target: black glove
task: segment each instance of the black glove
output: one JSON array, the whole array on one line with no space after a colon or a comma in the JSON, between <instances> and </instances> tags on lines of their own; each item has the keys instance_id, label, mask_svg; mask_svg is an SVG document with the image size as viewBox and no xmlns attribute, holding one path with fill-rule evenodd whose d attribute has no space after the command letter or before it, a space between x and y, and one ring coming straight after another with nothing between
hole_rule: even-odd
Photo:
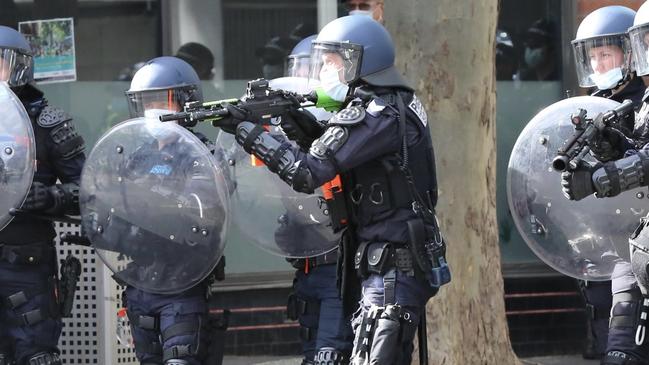
<instances>
[{"instance_id":1,"label":"black glove","mask_svg":"<svg viewBox=\"0 0 649 365\"><path fill-rule=\"evenodd\" d=\"M292 110L281 117L281 126L288 138L294 141L301 147L305 149L309 148L315 139L319 138L323 133L325 129L325 125L319 121L309 112L305 110Z\"/></svg>"},{"instance_id":2,"label":"black glove","mask_svg":"<svg viewBox=\"0 0 649 365\"><path fill-rule=\"evenodd\" d=\"M54 199L51 188L40 182L34 181L32 185L24 203L22 209L30 211L44 211L49 209L53 207L54 203Z\"/></svg>"},{"instance_id":3,"label":"black glove","mask_svg":"<svg viewBox=\"0 0 649 365\"><path fill-rule=\"evenodd\" d=\"M230 113L226 116L222 117L222 118L212 122L212 126L220 128L225 132L234 135L236 132L236 127L240 122L249 120L249 114L247 111L232 104L227 103L223 103L222 106Z\"/></svg>"},{"instance_id":4,"label":"black glove","mask_svg":"<svg viewBox=\"0 0 649 365\"><path fill-rule=\"evenodd\" d=\"M592 165L582 162L574 171L564 171L561 176L561 183L564 196L569 199L578 201L593 194L595 191L594 185L592 181L593 172L601 165Z\"/></svg>"},{"instance_id":5,"label":"black glove","mask_svg":"<svg viewBox=\"0 0 649 365\"><path fill-rule=\"evenodd\" d=\"M597 142L592 144L589 146L595 158L601 162L606 162L619 159L623 157L628 145L627 140L623 133L615 129L608 128L603 130Z\"/></svg>"}]
</instances>

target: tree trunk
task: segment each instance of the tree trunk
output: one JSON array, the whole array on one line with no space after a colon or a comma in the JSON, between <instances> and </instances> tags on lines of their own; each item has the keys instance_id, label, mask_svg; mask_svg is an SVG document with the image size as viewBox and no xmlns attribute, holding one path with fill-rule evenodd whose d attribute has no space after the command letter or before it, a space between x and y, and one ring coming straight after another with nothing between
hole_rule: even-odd
<instances>
[{"instance_id":1,"label":"tree trunk","mask_svg":"<svg viewBox=\"0 0 649 365\"><path fill-rule=\"evenodd\" d=\"M499 0L390 0L385 3L386 26L394 38L397 50L397 66L411 82L427 110L436 154L440 196L437 209L442 228L448 242L447 256L452 270L452 282L441 289L439 294L428 303L428 343L430 364L517 364L518 360L512 350L506 321L496 219L495 73L494 69L495 35Z\"/></svg>"}]
</instances>

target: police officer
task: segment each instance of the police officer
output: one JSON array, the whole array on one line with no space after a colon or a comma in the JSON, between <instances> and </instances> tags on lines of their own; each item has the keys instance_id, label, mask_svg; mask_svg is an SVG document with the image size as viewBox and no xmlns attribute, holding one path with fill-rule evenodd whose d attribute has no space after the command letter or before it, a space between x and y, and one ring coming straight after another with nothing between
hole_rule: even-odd
<instances>
[{"instance_id":1,"label":"police officer","mask_svg":"<svg viewBox=\"0 0 649 365\"><path fill-rule=\"evenodd\" d=\"M340 273L341 291L346 307L354 302L349 293L360 293L360 288L354 288L355 266L363 279L361 306L352 322L355 334L352 363L406 364L410 362L417 325L425 305L441 285L450 279L443 256L443 244L434 215L437 194L436 173L427 117L422 105L411 88L394 67L395 49L388 32L377 22L367 16L347 16L332 21L323 28L313 43L311 77L320 79L322 89L331 98L345 103L346 107L329 120L324 130L319 133L309 133L314 140L306 153L274 139L260 126L245 121L248 117L245 111L234 106L228 106L232 119L241 121L236 130L236 139L246 150L264 161L267 167L297 191L309 193L341 173L350 224L345 232L341 244ZM292 118L295 127L308 129L314 123L306 113Z\"/></svg>"},{"instance_id":2,"label":"police officer","mask_svg":"<svg viewBox=\"0 0 649 365\"><path fill-rule=\"evenodd\" d=\"M149 293L128 285L124 293L125 303L135 345L136 356L142 364L190 365L201 364L203 353L198 351L203 349L206 340L202 325L206 321L208 309L206 296L207 280L179 294L159 294ZM156 118L161 115L180 111L186 102L195 101L203 101L199 77L192 67L187 62L175 57L159 57L148 61L134 76L129 89L126 93L131 117L147 117ZM199 136L203 141L208 142L204 137ZM174 148L168 145L161 148Z\"/></svg>"},{"instance_id":3,"label":"police officer","mask_svg":"<svg viewBox=\"0 0 649 365\"><path fill-rule=\"evenodd\" d=\"M26 214L16 218L0 232L0 364L60 364L59 353L57 346L62 326L60 305L55 295L57 280L56 252L53 241L55 230L52 222ZM85 160L83 139L76 131L71 117L62 110L49 106L43 94L33 83L33 59L30 46L22 35L12 28L0 26L0 81L6 82L21 100L31 119L35 137L37 166L32 185L22 209L28 212L43 215L57 216L67 214L79 215L78 198L78 185L83 164Z\"/></svg>"},{"instance_id":4,"label":"police officer","mask_svg":"<svg viewBox=\"0 0 649 365\"><path fill-rule=\"evenodd\" d=\"M384 0L342 0L346 10L348 11L349 15L362 15L371 16L375 20L383 24L384 22Z\"/></svg>"},{"instance_id":5,"label":"police officer","mask_svg":"<svg viewBox=\"0 0 649 365\"><path fill-rule=\"evenodd\" d=\"M353 344L353 334L349 321L349 317L344 314L343 305L338 293L336 282L336 271L337 255L335 251L322 255L300 259L288 259L296 270L293 286L294 291L289 298L288 310L289 318L299 320L300 326L300 335L304 358L301 364L324 364L329 359L340 359L342 363L346 363L350 357ZM313 35L302 40L293 49L288 57L287 73L288 77L300 77L305 78L309 76L311 44L317 35ZM306 233L298 235L303 239L326 239L320 235ZM287 133L291 134L291 125L284 123ZM300 229L297 226L291 229Z\"/></svg>"},{"instance_id":6,"label":"police officer","mask_svg":"<svg viewBox=\"0 0 649 365\"><path fill-rule=\"evenodd\" d=\"M643 255L634 253L634 247L631 239L631 263L617 264L612 275L613 300L606 354L601 364L645 364L649 358L649 349L643 335L644 331L646 314L640 314L644 297L649 297L647 282L639 279L647 279L646 269L638 270L636 263ZM642 106L636 118L633 143L625 150L627 157L614 160L605 160L595 165L582 164L576 171L562 173L562 183L565 195L571 199L580 200L594 193L599 198L615 196L624 191L649 184L647 164L649 157L648 145L636 152L632 147L646 143L643 125L646 126L646 110L647 106L645 93ZM647 45L644 41L644 36L649 28L649 6L645 3L639 10L629 31L637 74L641 76L649 74L649 66L646 55Z\"/></svg>"},{"instance_id":7,"label":"police officer","mask_svg":"<svg viewBox=\"0 0 649 365\"><path fill-rule=\"evenodd\" d=\"M627 29L632 26L635 14L634 10L621 6L608 6L597 9L584 18L577 31L576 37L572 42L579 85L585 88L597 88L592 95L608 98L620 102L630 98L634 103L635 109L639 109L645 88L643 81L632 68L632 52L627 33ZM585 358L599 358L606 352L609 335L609 318L613 301L618 302L632 289L633 283L624 280L632 278L629 265L621 265L615 272L612 286L611 281L595 282L579 282L587 307L587 319L588 323L587 344L584 354ZM609 342L615 343L620 341L619 337L621 332L632 330L627 327L620 327L618 320L612 320L610 324L611 330ZM614 157L609 151L594 150L599 160L605 161ZM633 113L626 121L627 133L631 137L633 129ZM619 151L622 138L616 138L614 148ZM614 152L615 157L619 157L618 152ZM627 276L619 271L627 271Z\"/></svg>"}]
</instances>

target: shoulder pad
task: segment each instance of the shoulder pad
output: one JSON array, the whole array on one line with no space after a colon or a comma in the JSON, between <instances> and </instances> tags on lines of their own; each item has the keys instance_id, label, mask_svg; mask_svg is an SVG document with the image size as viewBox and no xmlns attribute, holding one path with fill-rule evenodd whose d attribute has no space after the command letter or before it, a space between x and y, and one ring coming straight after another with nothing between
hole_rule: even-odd
<instances>
[{"instance_id":1,"label":"shoulder pad","mask_svg":"<svg viewBox=\"0 0 649 365\"><path fill-rule=\"evenodd\" d=\"M413 94L413 96L412 100L409 104L408 107L417 117L422 123L425 127L427 124L427 114L421 102L416 95Z\"/></svg>"},{"instance_id":2,"label":"shoulder pad","mask_svg":"<svg viewBox=\"0 0 649 365\"><path fill-rule=\"evenodd\" d=\"M357 124L364 120L366 113L365 108L358 106L350 106L335 114L329 121L329 125L349 126Z\"/></svg>"},{"instance_id":3,"label":"shoulder pad","mask_svg":"<svg viewBox=\"0 0 649 365\"><path fill-rule=\"evenodd\" d=\"M642 102L646 102L649 97L649 88L645 89L645 90L644 94L642 98Z\"/></svg>"},{"instance_id":4,"label":"shoulder pad","mask_svg":"<svg viewBox=\"0 0 649 365\"><path fill-rule=\"evenodd\" d=\"M72 119L66 112L60 109L49 106L45 106L42 110L37 120L37 124L41 127L46 128L51 128L60 124L64 122L69 121Z\"/></svg>"}]
</instances>

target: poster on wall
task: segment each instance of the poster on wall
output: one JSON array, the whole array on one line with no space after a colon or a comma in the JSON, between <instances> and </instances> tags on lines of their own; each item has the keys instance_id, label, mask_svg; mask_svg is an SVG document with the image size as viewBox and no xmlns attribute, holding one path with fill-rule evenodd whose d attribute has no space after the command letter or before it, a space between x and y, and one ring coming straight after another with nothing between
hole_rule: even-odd
<instances>
[{"instance_id":1,"label":"poster on wall","mask_svg":"<svg viewBox=\"0 0 649 365\"><path fill-rule=\"evenodd\" d=\"M28 21L19 23L19 30L26 38L30 44L34 55L34 78L37 83L48 83L76 81L76 63L73 18L58 18L56 19L40 20Z\"/></svg>"}]
</instances>

